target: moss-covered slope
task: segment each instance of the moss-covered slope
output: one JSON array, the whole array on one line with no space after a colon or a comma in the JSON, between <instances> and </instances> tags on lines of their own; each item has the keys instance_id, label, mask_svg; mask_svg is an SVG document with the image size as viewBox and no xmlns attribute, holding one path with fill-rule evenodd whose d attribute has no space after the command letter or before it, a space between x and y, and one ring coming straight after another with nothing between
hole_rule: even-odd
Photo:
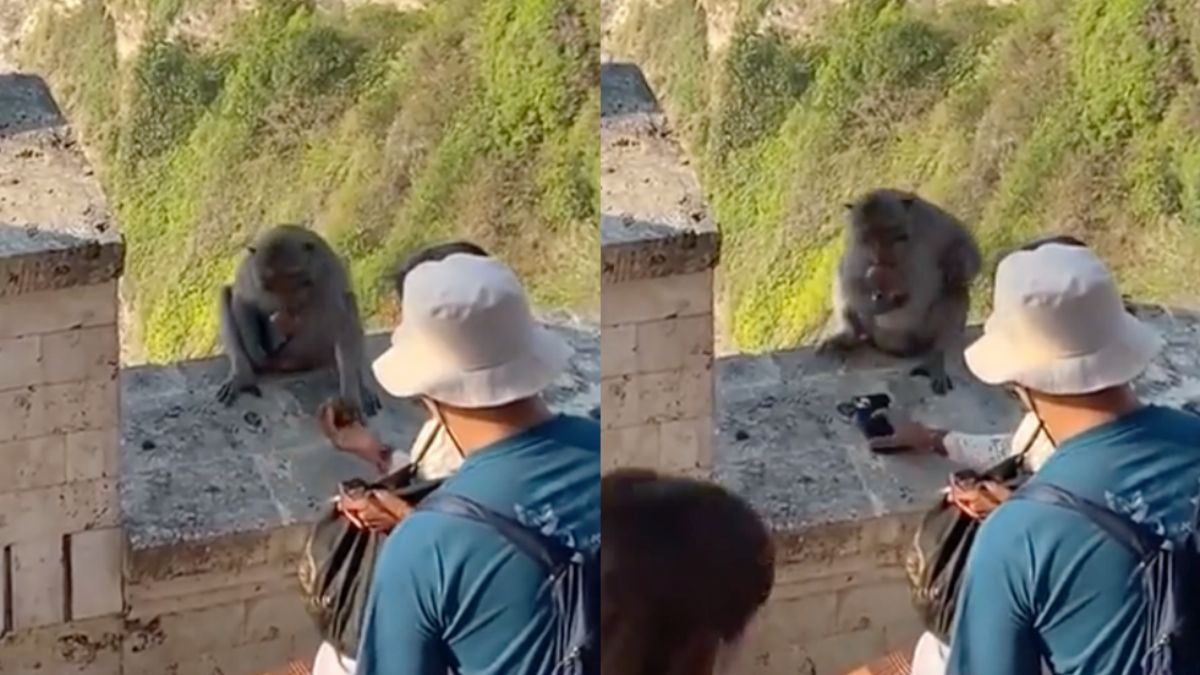
<instances>
[{"instance_id":1,"label":"moss-covered slope","mask_svg":"<svg viewBox=\"0 0 1200 675\"><path fill-rule=\"evenodd\" d=\"M45 73L98 163L128 240L128 286L145 354L151 361L208 353L216 344L215 289L229 279L244 244L264 225L310 219L350 261L364 310L377 316L390 310L386 273L405 252L425 242L451 236L471 237L506 257L528 280L538 304L561 307L593 302L598 294L598 6L587 0L441 0L416 13L369 5L345 13L318 12L303 0L265 0L235 19L218 39L198 43L181 38L174 22L208 0L84 0L76 10L43 14L25 48L25 65ZM143 36L135 54L118 59L115 16L144 16ZM145 3L131 9L114 3Z\"/></svg>"},{"instance_id":2,"label":"moss-covered slope","mask_svg":"<svg viewBox=\"0 0 1200 675\"><path fill-rule=\"evenodd\" d=\"M1194 303L1200 282L1200 13L1183 0L1023 0L1011 6L991 7L979 0L955 0L935 12L895 0L859 0L824 12L807 36L772 29L770 18L819 3L796 0L738 0L738 28L726 49L709 54L705 13L694 0L638 1L614 34L619 51L641 62L690 142L724 234L723 275L728 330L740 348L757 349L796 344L821 325L827 311L830 274L839 249L840 205L855 194L880 184L913 189L953 210L971 225L991 258L1014 243L1044 232L1071 232L1092 242L1118 271L1125 290L1144 299ZM976 313L987 305L987 287L980 285Z\"/></svg>"}]
</instances>

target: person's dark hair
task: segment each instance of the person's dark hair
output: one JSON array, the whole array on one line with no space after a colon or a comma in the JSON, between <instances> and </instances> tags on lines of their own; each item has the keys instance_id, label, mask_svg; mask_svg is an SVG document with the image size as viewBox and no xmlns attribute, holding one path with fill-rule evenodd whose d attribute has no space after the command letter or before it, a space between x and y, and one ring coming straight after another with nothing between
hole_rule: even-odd
<instances>
[{"instance_id":1,"label":"person's dark hair","mask_svg":"<svg viewBox=\"0 0 1200 675\"><path fill-rule=\"evenodd\" d=\"M1017 250L1024 251L1032 251L1046 245L1053 244L1086 248L1087 244L1078 238L1068 235L1053 235L1033 240L1019 247Z\"/></svg>"},{"instance_id":2,"label":"person's dark hair","mask_svg":"<svg viewBox=\"0 0 1200 675\"><path fill-rule=\"evenodd\" d=\"M408 257L397 267L393 274L393 282L398 301L402 301L405 280L410 272L422 263L442 260L454 254L465 254L485 257L489 255L483 248L473 243L460 240L428 246L419 250Z\"/></svg>"},{"instance_id":3,"label":"person's dark hair","mask_svg":"<svg viewBox=\"0 0 1200 675\"><path fill-rule=\"evenodd\" d=\"M716 653L717 645L738 639L756 612L766 602L774 582L774 547L766 526L746 502L718 485L679 477L664 476L648 470L626 469L606 474L601 481L602 545L602 671L609 675L664 675L675 672L687 672L685 662Z\"/></svg>"},{"instance_id":4,"label":"person's dark hair","mask_svg":"<svg viewBox=\"0 0 1200 675\"><path fill-rule=\"evenodd\" d=\"M994 278L1000 264L1005 259L1010 255L1019 252L1025 252L1037 250L1043 246L1053 244L1086 248L1087 244L1081 240L1071 235L1051 235L1049 236L1041 237L1007 250L996 258L992 270L992 278Z\"/></svg>"}]
</instances>

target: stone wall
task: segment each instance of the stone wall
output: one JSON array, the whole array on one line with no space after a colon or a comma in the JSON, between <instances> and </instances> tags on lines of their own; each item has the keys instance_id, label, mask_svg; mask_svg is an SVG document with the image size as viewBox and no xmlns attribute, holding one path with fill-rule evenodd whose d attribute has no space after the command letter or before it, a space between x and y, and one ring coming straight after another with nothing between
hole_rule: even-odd
<instances>
[{"instance_id":1,"label":"stone wall","mask_svg":"<svg viewBox=\"0 0 1200 675\"><path fill-rule=\"evenodd\" d=\"M0 74L0 552L0 673L61 672L107 674L119 672L117 643L122 627L124 542L118 492L117 278L124 252L100 193L43 83L35 78Z\"/></svg>"},{"instance_id":2,"label":"stone wall","mask_svg":"<svg viewBox=\"0 0 1200 675\"><path fill-rule=\"evenodd\" d=\"M638 68L629 64L606 63L602 65L601 171L602 361L603 456L606 467L634 465L687 474L707 475L712 468L713 354L713 269L718 259L719 241L693 173L687 166Z\"/></svg>"}]
</instances>

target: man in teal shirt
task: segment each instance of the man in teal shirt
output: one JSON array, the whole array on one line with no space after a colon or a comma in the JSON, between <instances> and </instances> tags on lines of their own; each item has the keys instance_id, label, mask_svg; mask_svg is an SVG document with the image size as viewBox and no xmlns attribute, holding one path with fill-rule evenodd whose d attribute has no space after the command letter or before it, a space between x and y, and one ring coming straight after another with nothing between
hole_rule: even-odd
<instances>
[{"instance_id":1,"label":"man in teal shirt","mask_svg":"<svg viewBox=\"0 0 1200 675\"><path fill-rule=\"evenodd\" d=\"M1057 448L1031 481L1054 484L1111 509L1162 536L1175 538L1191 530L1195 506L1200 497L1200 415L1140 403L1130 385L1148 366L1162 344L1158 336L1126 311L1109 271L1087 248L1052 244L1008 255L996 271L994 308L983 337L965 352L969 367L984 382L1012 387L1030 413L1037 415ZM1134 555L1082 515L1055 505L1010 499L988 516L972 546L952 634L949 672L953 675L1027 675L1039 673L1044 662L1058 675L1124 675L1141 672L1148 604Z\"/></svg>"},{"instance_id":2,"label":"man in teal shirt","mask_svg":"<svg viewBox=\"0 0 1200 675\"><path fill-rule=\"evenodd\" d=\"M600 540L600 430L595 420L553 414L539 396L566 368L571 352L567 345L533 321L522 287L509 269L491 257L454 255L416 267L405 282L401 323L393 335L392 347L375 362L374 371L381 385L396 397L419 397L466 459L440 489L467 497L581 552L595 552ZM388 537L375 572L357 664L357 675L543 675L553 672L556 609L546 569L487 525L441 513L419 511L409 514Z\"/></svg>"}]
</instances>

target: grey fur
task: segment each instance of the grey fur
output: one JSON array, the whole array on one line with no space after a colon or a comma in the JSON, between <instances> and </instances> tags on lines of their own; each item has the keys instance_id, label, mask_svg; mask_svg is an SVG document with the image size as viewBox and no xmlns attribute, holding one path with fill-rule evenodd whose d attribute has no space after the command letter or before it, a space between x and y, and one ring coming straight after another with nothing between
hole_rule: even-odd
<instances>
[{"instance_id":1,"label":"grey fur","mask_svg":"<svg viewBox=\"0 0 1200 675\"><path fill-rule=\"evenodd\" d=\"M980 249L968 229L951 214L914 194L887 188L874 190L847 207L846 246L833 281L834 328L832 336L821 342L820 351L846 351L864 343L894 357L921 358L923 364L913 372L929 375L934 393L945 394L954 387L946 371L946 352L964 333L970 302L970 286L982 268ZM901 303L866 281L866 271L874 264L892 267L899 273L900 284L907 297Z\"/></svg>"},{"instance_id":2,"label":"grey fur","mask_svg":"<svg viewBox=\"0 0 1200 675\"><path fill-rule=\"evenodd\" d=\"M218 391L217 399L230 406L243 391L262 396L257 384L261 375L314 370L337 365L340 397L357 411L372 416L381 407L378 395L366 384L364 335L360 315L345 265L327 243L315 232L297 225L278 225L260 235L237 268L234 285L221 288L219 311L221 339L231 365L230 374ZM296 325L293 335L287 336L287 326L279 326L273 317Z\"/></svg>"}]
</instances>

